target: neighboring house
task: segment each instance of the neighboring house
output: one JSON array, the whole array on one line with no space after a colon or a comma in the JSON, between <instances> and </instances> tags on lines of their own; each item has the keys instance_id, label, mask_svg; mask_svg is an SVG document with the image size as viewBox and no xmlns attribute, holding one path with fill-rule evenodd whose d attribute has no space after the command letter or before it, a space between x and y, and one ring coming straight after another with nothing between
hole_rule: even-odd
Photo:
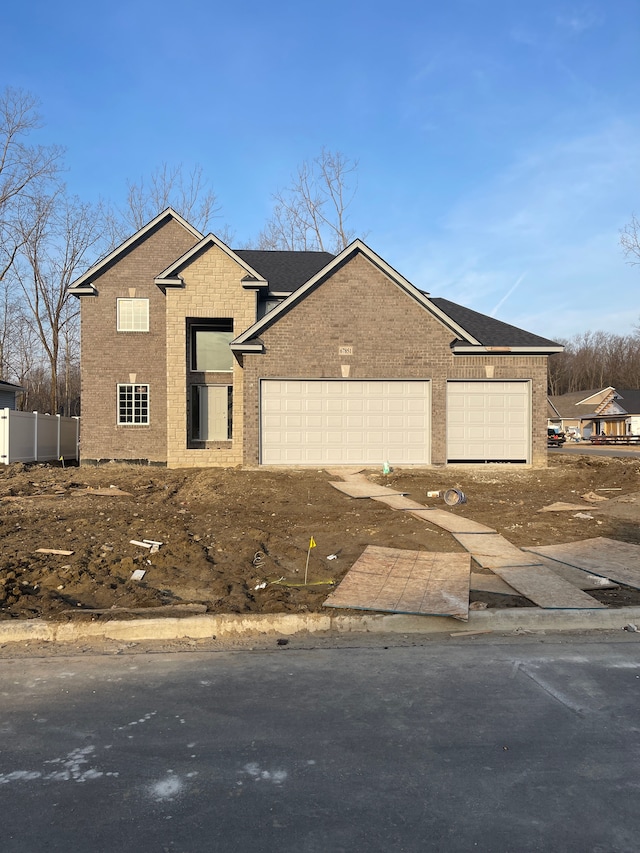
<instances>
[{"instance_id":1,"label":"neighboring house","mask_svg":"<svg viewBox=\"0 0 640 853\"><path fill-rule=\"evenodd\" d=\"M81 299L82 461L125 460L173 466L339 465L343 464L390 465L504 462L546 465L547 356L562 349L561 345L418 290L359 239L335 257L327 253L232 250L213 235L203 236L169 208L79 278L69 290Z\"/></svg>"},{"instance_id":2,"label":"neighboring house","mask_svg":"<svg viewBox=\"0 0 640 853\"><path fill-rule=\"evenodd\" d=\"M549 397L548 424L568 433L576 432L583 438L601 434L614 435L640 435L640 389L617 390L610 386L605 389L574 392L563 395Z\"/></svg>"},{"instance_id":3,"label":"neighboring house","mask_svg":"<svg viewBox=\"0 0 640 853\"><path fill-rule=\"evenodd\" d=\"M19 394L24 392L24 388L18 385L8 382L0 381L0 409L8 408L12 410L17 410L17 398Z\"/></svg>"}]
</instances>

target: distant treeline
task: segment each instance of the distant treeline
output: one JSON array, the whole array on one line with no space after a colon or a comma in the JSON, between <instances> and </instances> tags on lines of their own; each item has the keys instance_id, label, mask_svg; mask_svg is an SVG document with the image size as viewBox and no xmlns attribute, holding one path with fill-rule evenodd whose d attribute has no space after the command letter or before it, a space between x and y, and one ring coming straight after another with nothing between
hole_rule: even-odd
<instances>
[{"instance_id":1,"label":"distant treeline","mask_svg":"<svg viewBox=\"0 0 640 853\"><path fill-rule=\"evenodd\" d=\"M548 390L551 395L558 395L578 391L596 389L610 386L620 389L640 389L640 325L632 334L624 335L599 331L581 334L568 341L562 341L565 346L564 352L550 356L549 361Z\"/></svg>"}]
</instances>

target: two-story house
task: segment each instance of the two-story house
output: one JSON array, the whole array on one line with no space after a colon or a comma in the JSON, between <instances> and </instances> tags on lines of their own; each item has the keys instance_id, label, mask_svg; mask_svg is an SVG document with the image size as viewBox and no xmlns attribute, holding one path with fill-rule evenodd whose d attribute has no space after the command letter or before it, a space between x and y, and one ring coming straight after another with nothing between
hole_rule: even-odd
<instances>
[{"instance_id":1,"label":"two-story house","mask_svg":"<svg viewBox=\"0 0 640 853\"><path fill-rule=\"evenodd\" d=\"M203 236L169 208L86 272L69 290L81 300L82 374L81 462L120 460L171 466L294 465L412 465L501 462L546 465L547 356L562 349L561 345L419 290L358 239L340 253L232 250L212 234Z\"/></svg>"}]
</instances>

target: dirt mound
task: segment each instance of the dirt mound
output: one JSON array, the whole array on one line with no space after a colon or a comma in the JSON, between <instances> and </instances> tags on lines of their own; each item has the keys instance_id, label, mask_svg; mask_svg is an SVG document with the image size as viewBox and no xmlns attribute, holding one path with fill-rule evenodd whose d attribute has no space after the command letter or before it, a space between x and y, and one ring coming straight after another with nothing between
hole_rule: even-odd
<instances>
[{"instance_id":1,"label":"dirt mound","mask_svg":"<svg viewBox=\"0 0 640 853\"><path fill-rule=\"evenodd\" d=\"M332 477L323 471L169 470L117 465L63 469L47 465L0 465L0 522L3 528L0 561L0 618L106 618L142 608L170 614L177 605L191 604L211 612L249 613L319 611L332 583L339 581L368 544L417 550L448 551L462 550L448 533L372 500L353 500L329 486ZM639 544L640 465L636 460L554 454L546 471L489 466L478 469L405 470L369 473L371 480L389 485L426 505L445 506L440 498L427 498L427 492L459 488L468 500L451 510L495 528L516 545L555 544L599 535ZM588 518L576 518L574 513L537 513L542 507L556 501L581 503L581 495L592 491L611 499ZM622 588L607 603L640 604L638 591ZM512 606L516 601L480 592L471 598L495 606ZM310 536L318 543L311 551L307 586L302 586ZM130 543L147 539L163 543L158 550ZM40 548L73 552L66 554L37 553ZM141 580L131 579L136 571L145 571Z\"/></svg>"}]
</instances>

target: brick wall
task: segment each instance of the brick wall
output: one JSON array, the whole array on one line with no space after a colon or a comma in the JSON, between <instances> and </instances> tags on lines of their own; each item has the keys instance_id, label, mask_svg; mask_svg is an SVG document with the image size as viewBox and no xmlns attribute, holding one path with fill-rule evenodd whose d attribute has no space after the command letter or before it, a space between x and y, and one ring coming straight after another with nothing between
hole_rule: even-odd
<instances>
[{"instance_id":1,"label":"brick wall","mask_svg":"<svg viewBox=\"0 0 640 853\"><path fill-rule=\"evenodd\" d=\"M393 379L432 379L432 436L431 459L433 464L444 463L446 458L446 379L488 379L507 380L524 379L531 380L533 437L532 461L535 466L546 466L546 407L547 359L543 356L454 356L449 348L454 335L361 255L357 255L262 334L265 354L244 354L244 465L257 465L259 460L259 382L261 378L342 378L342 365L349 365L349 378ZM339 347L353 346L353 355L339 355ZM493 368L493 376L489 377L486 367Z\"/></svg>"},{"instance_id":2,"label":"brick wall","mask_svg":"<svg viewBox=\"0 0 640 853\"><path fill-rule=\"evenodd\" d=\"M196 240L192 234L174 220L169 220L147 235L93 282L99 295L81 297L81 461L117 459L124 460L141 460L160 463L166 462L167 431L165 294L154 283L154 277L195 244ZM130 383L132 376L136 384L149 384L150 423L146 426L117 424L117 383ZM149 332L116 332L116 299L132 296L149 299Z\"/></svg>"},{"instance_id":3,"label":"brick wall","mask_svg":"<svg viewBox=\"0 0 640 853\"><path fill-rule=\"evenodd\" d=\"M186 334L186 318L218 319L231 317L234 322L234 335L238 335L256 320L256 292L242 288L241 280L247 272L220 248L213 246L200 255L180 273L186 286L167 292L166 313L167 344L166 357L167 397L167 463L169 467L212 466L230 466L242 463L243 400L243 370L235 358L233 374L191 374L188 362L188 344ZM213 442L198 448L188 447L188 424L187 407L188 385L192 382L203 382L212 384L228 382L233 385L233 437L231 442Z\"/></svg>"}]
</instances>

